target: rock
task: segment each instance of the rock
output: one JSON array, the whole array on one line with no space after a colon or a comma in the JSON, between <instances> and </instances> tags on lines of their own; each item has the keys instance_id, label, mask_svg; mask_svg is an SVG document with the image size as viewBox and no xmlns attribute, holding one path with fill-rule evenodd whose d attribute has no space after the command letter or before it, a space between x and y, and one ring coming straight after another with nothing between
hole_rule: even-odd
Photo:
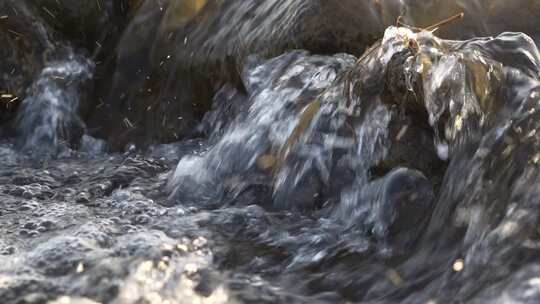
<instances>
[{"instance_id":1,"label":"rock","mask_svg":"<svg viewBox=\"0 0 540 304\"><path fill-rule=\"evenodd\" d=\"M371 230L374 236L382 241L388 241L405 246L410 245L418 235L427 222L435 197L432 185L421 172L405 168L395 168L383 177L375 180L358 189L358 193L354 196L355 200L336 206L335 215L348 226L362 227Z\"/></svg>"},{"instance_id":2,"label":"rock","mask_svg":"<svg viewBox=\"0 0 540 304\"><path fill-rule=\"evenodd\" d=\"M115 51L124 30L128 23L129 17L135 11L136 2L131 0L97 0L87 1L65 0L61 1L51 0L33 1L40 17L63 39L65 44L75 49L76 53L80 53L91 59L95 64L93 86L81 95L81 101L78 109L82 117L86 118L90 109L101 106L111 87L111 76L114 72L116 56Z\"/></svg>"},{"instance_id":3,"label":"rock","mask_svg":"<svg viewBox=\"0 0 540 304\"><path fill-rule=\"evenodd\" d=\"M395 113L389 127L390 137L392 143L387 154L379 164L372 169L372 172L375 177L380 177L397 167L403 166L420 171L427 176L434 182L438 183L443 175L446 168L446 162L439 158L434 144L433 133L426 121L417 121L419 116L409 113L398 115L398 110L394 109ZM422 155L421 159L414 155Z\"/></svg>"},{"instance_id":4,"label":"rock","mask_svg":"<svg viewBox=\"0 0 540 304\"><path fill-rule=\"evenodd\" d=\"M108 137L115 148L122 148L130 142L143 143L176 141L187 136L209 108L213 94L226 82L231 82L241 88L240 75L247 55L255 53L265 57L275 56L290 48L302 48L317 53L348 52L358 54L382 32L382 26L372 12L372 4L355 1L329 1L313 0L300 2L280 1L215 1L162 1L160 5L153 1L142 1L118 45L116 68L112 82L107 79L111 87L111 95L97 97L104 100L104 105L90 110L86 116L92 128L104 127L96 134Z\"/></svg>"},{"instance_id":5,"label":"rock","mask_svg":"<svg viewBox=\"0 0 540 304\"><path fill-rule=\"evenodd\" d=\"M398 168L393 170L377 184L379 201L375 205L378 219L374 232L378 237L389 236L394 236L408 233L412 236L418 236L418 233L410 233L415 230L419 231L421 227L422 223L426 223L430 213L430 208L435 197L432 186L423 174L417 171L404 168Z\"/></svg>"},{"instance_id":6,"label":"rock","mask_svg":"<svg viewBox=\"0 0 540 304\"><path fill-rule=\"evenodd\" d=\"M39 72L50 54L57 46L57 38L53 36L51 29L37 14L35 8L24 1L9 0L0 2L0 46L0 56L1 60L0 65L0 124L4 124L14 118L18 104L25 98L25 91L32 81L34 76Z\"/></svg>"},{"instance_id":7,"label":"rock","mask_svg":"<svg viewBox=\"0 0 540 304\"><path fill-rule=\"evenodd\" d=\"M247 55L255 53L264 57L271 57L281 54L284 50L298 48L305 49L316 54L333 54L339 52L344 52L357 55L378 36L382 29L378 19L372 12L373 4L347 0L338 2L314 0L295 3L284 1L222 1L206 1L207 4L188 26L179 31L176 38L185 45L175 55L195 69L202 68L215 73L217 68L221 77L229 75L226 79L239 79L235 72L240 70ZM227 26L231 20L242 20L238 26Z\"/></svg>"},{"instance_id":8,"label":"rock","mask_svg":"<svg viewBox=\"0 0 540 304\"><path fill-rule=\"evenodd\" d=\"M442 40L425 31L416 33L403 28L391 28L386 32L384 46L375 51L373 56L390 58L386 74L384 101L399 107L413 120L417 127L426 129L426 123L431 127L435 148L440 159L446 160L459 150L464 148L470 143L479 140L483 133L500 120L508 118L522 100L518 97L523 93L514 84L538 80L540 54L528 36L518 33L504 33L494 38L476 39L465 41Z\"/></svg>"},{"instance_id":9,"label":"rock","mask_svg":"<svg viewBox=\"0 0 540 304\"><path fill-rule=\"evenodd\" d=\"M73 44L84 48L91 52L97 51L104 45L107 38L117 39L121 28L120 25L124 22L129 10L128 4L126 0L115 1L109 0L86 1L68 0L58 1L54 0L40 0L34 1L40 15L48 24Z\"/></svg>"},{"instance_id":10,"label":"rock","mask_svg":"<svg viewBox=\"0 0 540 304\"><path fill-rule=\"evenodd\" d=\"M60 237L54 238L45 243L41 244L30 253L28 258L33 266L44 274L50 276L61 276L74 271L80 261L83 261L97 249L93 242L84 239L68 236L70 237Z\"/></svg>"},{"instance_id":11,"label":"rock","mask_svg":"<svg viewBox=\"0 0 540 304\"><path fill-rule=\"evenodd\" d=\"M91 58L98 62L110 62L110 52L115 46L129 12L129 4L125 1L98 0L94 1L61 1L45 0L33 1L23 0L19 1L8 0L0 2L0 42L3 46L0 50L0 55L3 59L0 65L0 123L5 124L0 135L10 135L12 130L7 128L14 125L13 120L19 104L32 92L31 84L38 76L47 63L62 60L73 50L77 55L81 54ZM81 89L82 110L83 113L90 107L94 107L100 102L86 95L89 91ZM98 76L105 75L112 65L104 64L97 67ZM101 88L98 87L91 91L95 92Z\"/></svg>"},{"instance_id":12,"label":"rock","mask_svg":"<svg viewBox=\"0 0 540 304\"><path fill-rule=\"evenodd\" d=\"M433 129L428 122L428 114L420 98L417 103L408 92L405 79L401 79L396 75L404 76L405 61L394 60L385 53L394 51L385 45L365 62L357 63L357 59L349 55L319 56L299 51L290 52L268 60L251 56L243 74L243 84L247 92L246 96L227 85L214 99L221 104L207 114L204 125L210 139L210 147L204 153L183 157L169 182L173 200L177 202L199 201L196 196L208 197L212 201L222 201L221 192L240 194L231 201L242 200L281 210L311 211L343 201L343 190L353 184L363 184L385 175L396 168L403 167L419 170L436 184L440 184L446 164L437 154ZM270 191L260 189L271 189L271 195L255 197L250 189L257 189L262 194ZM407 59L413 54L396 52L396 58ZM243 108L237 106L238 101L243 101ZM389 61L380 60L387 57Z\"/></svg>"},{"instance_id":13,"label":"rock","mask_svg":"<svg viewBox=\"0 0 540 304\"><path fill-rule=\"evenodd\" d=\"M448 39L468 39L480 36L497 35L507 31L522 32L537 38L539 24L535 15L540 7L537 1L525 0L508 1L500 0L462 1L428 0L407 0L403 1L393 0L382 0L380 6L385 26L393 25L400 14L404 16L403 21L410 25L418 27L427 27L463 11L465 15L462 20L442 26L437 32L438 36Z\"/></svg>"}]
</instances>

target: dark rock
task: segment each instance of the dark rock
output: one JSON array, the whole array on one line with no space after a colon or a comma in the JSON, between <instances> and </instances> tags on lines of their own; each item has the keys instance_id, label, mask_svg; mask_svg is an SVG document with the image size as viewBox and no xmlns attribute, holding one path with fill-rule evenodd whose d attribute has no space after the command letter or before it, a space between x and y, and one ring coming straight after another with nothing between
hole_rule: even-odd
<instances>
[{"instance_id":1,"label":"dark rock","mask_svg":"<svg viewBox=\"0 0 540 304\"><path fill-rule=\"evenodd\" d=\"M89 111L86 116L92 129L100 130L96 134L108 137L112 146L118 149L130 142L143 143L175 141L190 135L194 127L210 107L210 101L214 93L227 81L241 87L240 76L247 55L255 53L265 57L275 56L290 48L303 48L316 53L329 53L346 52L358 54L381 33L383 28L372 12L372 4L358 1L328 1L314 0L298 2L282 1L213 1L163 1L159 4L154 1L144 1L133 16L118 46L116 69L112 81L108 78L104 80L110 84L111 95L97 97L104 100L104 104Z\"/></svg>"},{"instance_id":2,"label":"dark rock","mask_svg":"<svg viewBox=\"0 0 540 304\"><path fill-rule=\"evenodd\" d=\"M469 39L474 37L496 35L508 31L525 33L538 38L538 28L540 24L534 14L540 9L538 2L529 0L506 1L502 0L458 1L434 0L380 0L381 14L386 26L394 24L399 15L403 15L403 21L410 25L418 27L427 27L446 19L452 15L464 12L464 19L441 26L437 33L440 37L448 39Z\"/></svg>"},{"instance_id":3,"label":"dark rock","mask_svg":"<svg viewBox=\"0 0 540 304\"><path fill-rule=\"evenodd\" d=\"M82 53L99 62L104 61L109 61L111 50L115 47L123 27L127 21L127 16L130 11L127 1L98 0L94 1L65 1L43 0L30 1L26 0L9 0L0 2L0 57L4 59L0 63L0 123L4 125L0 135L11 135L13 122L18 106L32 90L29 86L47 63L63 58L66 49L76 48L78 53ZM93 107L98 101L92 98L87 98L86 94L81 94L83 112L89 107ZM97 69L100 75L110 69L110 65L102 65ZM90 88L85 88L81 92L87 93ZM121 7L118 3L124 3Z\"/></svg>"},{"instance_id":4,"label":"dark rock","mask_svg":"<svg viewBox=\"0 0 540 304\"><path fill-rule=\"evenodd\" d=\"M0 46L0 58L2 58L0 65L0 125L13 119L18 105L24 98L26 88L41 69L50 54L57 46L57 37L54 37L50 28L42 18L37 14L36 9L26 1L12 0L8 0L0 2Z\"/></svg>"},{"instance_id":5,"label":"dark rock","mask_svg":"<svg viewBox=\"0 0 540 304\"><path fill-rule=\"evenodd\" d=\"M423 228L427 223L435 197L432 185L421 172L405 168L396 168L383 177L375 180L366 185L358 194L354 203L338 205L336 215L348 225L371 230L374 236L381 241L391 243L398 248L404 248L410 246L416 239ZM361 213L354 210L370 210Z\"/></svg>"},{"instance_id":6,"label":"dark rock","mask_svg":"<svg viewBox=\"0 0 540 304\"><path fill-rule=\"evenodd\" d=\"M403 168L398 168L389 173L382 181L379 190L380 199L378 209L380 218L377 222L390 224L385 227L377 227L375 233L380 236L387 234L391 236L400 233L410 233L411 230L418 230L423 222L426 223L430 213L430 207L435 197L431 184L421 172ZM411 233L411 235L417 236L419 233Z\"/></svg>"},{"instance_id":7,"label":"dark rock","mask_svg":"<svg viewBox=\"0 0 540 304\"><path fill-rule=\"evenodd\" d=\"M108 0L87 1L67 0L60 1L52 0L38 0L32 2L39 8L38 12L47 23L68 40L75 45L82 47L93 53L97 53L107 43L108 39L117 39L121 28L121 24L125 22L129 9L128 1L122 0L118 1ZM119 7L115 2L119 3L123 2L124 8Z\"/></svg>"},{"instance_id":8,"label":"dark rock","mask_svg":"<svg viewBox=\"0 0 540 304\"><path fill-rule=\"evenodd\" d=\"M392 142L388 153L378 165L372 169L373 176L381 176L397 167L403 166L420 171L427 176L430 180L439 182L444 173L447 163L438 157L436 149L434 145L433 132L426 121L417 121L418 116L408 114L396 114L390 124L390 137ZM414 157L418 155L422 155L422 157Z\"/></svg>"},{"instance_id":9,"label":"dark rock","mask_svg":"<svg viewBox=\"0 0 540 304\"><path fill-rule=\"evenodd\" d=\"M67 237L62 237L54 238L49 241L38 246L33 252L29 254L30 263L37 269L46 275L53 276L58 276L65 275L70 272L75 270L79 262L82 261L95 250L94 244L84 239L73 237Z\"/></svg>"},{"instance_id":10,"label":"dark rock","mask_svg":"<svg viewBox=\"0 0 540 304\"><path fill-rule=\"evenodd\" d=\"M87 205L90 203L90 198L88 194L89 193L82 193L78 194L75 200L76 202L80 204Z\"/></svg>"}]
</instances>

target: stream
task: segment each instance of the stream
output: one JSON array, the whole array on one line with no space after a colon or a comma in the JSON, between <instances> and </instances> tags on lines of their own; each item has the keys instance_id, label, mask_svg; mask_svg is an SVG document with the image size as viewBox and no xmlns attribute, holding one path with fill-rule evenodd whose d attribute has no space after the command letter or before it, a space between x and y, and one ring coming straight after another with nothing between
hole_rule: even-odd
<instances>
[{"instance_id":1,"label":"stream","mask_svg":"<svg viewBox=\"0 0 540 304\"><path fill-rule=\"evenodd\" d=\"M308 39L297 19L305 26L334 19L307 18L316 11L309 2L265 1L128 1L117 2L137 9L123 16L122 34L116 37L111 29L95 50L43 19L28 1L0 0L0 26L18 16L10 29L32 23L40 39L29 42L12 33L14 44L37 43L17 64L29 68L12 73L0 63L0 109L0 164L0 303L128 303L540 303L540 53L534 40L539 32L511 18L504 22L494 17L503 10L499 1L455 1L466 17L430 30L425 24L435 24L424 11L444 9L452 16L453 5L440 1L347 1L327 14L332 16L357 6L374 21L360 20L367 36L353 43ZM99 9L117 12L125 7L98 0ZM396 11L405 12L402 24L386 24ZM11 66L13 58L6 55L12 45L6 43L5 63ZM71 12L51 8L47 15ZM239 24L218 27L232 19ZM355 43L366 46L354 53ZM325 28L314 34L325 37ZM274 41L275 48L263 48Z\"/></svg>"}]
</instances>

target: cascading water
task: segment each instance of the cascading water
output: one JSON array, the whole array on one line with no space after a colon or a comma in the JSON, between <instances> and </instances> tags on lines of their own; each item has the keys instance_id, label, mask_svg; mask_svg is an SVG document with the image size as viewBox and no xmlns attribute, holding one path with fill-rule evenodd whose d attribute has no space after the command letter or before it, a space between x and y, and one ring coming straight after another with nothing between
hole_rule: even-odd
<instances>
[{"instance_id":1,"label":"cascading water","mask_svg":"<svg viewBox=\"0 0 540 304\"><path fill-rule=\"evenodd\" d=\"M53 152L60 147L62 141L69 142L71 133L78 129L84 129L84 124L79 117L78 110L81 86L92 77L93 63L89 60L79 55L74 54L69 48L61 59L49 61L28 89L27 96L23 102L19 111L17 124L20 131L20 139L22 148L39 154Z\"/></svg>"},{"instance_id":2,"label":"cascading water","mask_svg":"<svg viewBox=\"0 0 540 304\"><path fill-rule=\"evenodd\" d=\"M102 40L90 42L99 46L92 61L70 49L61 50L52 35L42 43L50 52L26 90L14 121L18 135L0 141L0 303L452 303L536 303L540 301L540 204L538 200L540 177L540 54L533 40L523 33L506 32L494 37L450 41L436 36L453 34L454 23L424 30L406 24L423 25L435 17L425 13L437 7L467 9L462 36L500 32L496 17L504 1L420 1L412 0L317 2L266 1L258 7L255 2L185 0L180 2L126 1L96 2L97 13L115 9L118 15L131 4L137 8L119 45L111 48ZM333 38L321 45L354 47L335 36L343 27L326 27L326 19L309 18L321 8L332 9L330 15L361 7L367 16L395 20L395 12L402 12L401 27L391 26L359 57L342 53L332 55L302 31L312 23L325 25L316 35ZM104 141L93 137L118 124L108 148L129 143L134 134L180 134L187 138L138 150L133 144L123 153L106 152ZM194 131L176 133L202 110L193 100L215 92L211 105ZM99 114L113 119L85 129L89 115L78 104L94 97ZM14 6L17 10L4 16L0 2L0 27L24 8L24 17L36 15L33 5ZM53 10L47 0L41 13L58 20L69 11ZM220 24L233 18L246 19L237 32ZM100 49L118 52L114 58L100 57ZM264 26L279 19L281 33ZM276 49L263 49L267 40L277 39ZM156 45L147 44L154 28L158 30ZM41 32L51 31L47 24L36 17ZM189 116L176 115L175 106L185 107ZM15 30L15 43L24 43L24 34ZM201 85L199 78L207 69L213 72ZM187 58L175 58L178 47ZM353 19L334 20L342 26ZM313 51L291 50L299 45ZM16 89L5 93L12 100ZM97 78L114 80L105 84ZM241 66L241 71L224 71Z\"/></svg>"},{"instance_id":3,"label":"cascading water","mask_svg":"<svg viewBox=\"0 0 540 304\"><path fill-rule=\"evenodd\" d=\"M202 153L182 158L169 182L174 201L180 204L191 203L200 206L204 201L240 204L257 204L271 210L302 210L310 214L316 210L318 220L303 219L302 228L288 228L285 236L272 227L255 240L290 252L292 258L288 267L292 274L316 266L331 271L335 256L360 254L358 267L383 268L370 271L386 273L399 291L403 284L401 275L384 265L401 256L409 256L410 260L399 271L408 274L409 263L416 264L430 250L429 258L446 259L448 268L434 267L435 272L452 273L452 262L461 265L459 250L450 240L464 228L466 232L463 247L467 272L476 272L491 259L493 245L483 244L499 233L516 233L525 228L515 222L515 216L531 224L537 216L515 211L520 203L504 200L482 203L485 185L469 188L483 180L484 161L467 155L476 150L476 155L499 157L495 144L504 138L510 143L500 157L512 157L516 140L504 136L514 119L522 120L535 112L531 98L536 98L538 51L526 36L507 33L494 39L474 40L463 43L440 40L428 33L415 33L405 28L389 28L377 50L357 61L334 62L345 57L319 57L295 51L265 62L253 59L243 78L247 93L243 98L237 92L224 92L213 103L221 106L208 115L214 126L218 120L221 128L210 131L211 144ZM421 172L424 168L409 154L398 156L398 164L410 166L391 170L377 168L393 161L392 148L416 123L426 132L431 148L414 147L442 163L450 161L443 180L437 181L433 172ZM375 283L372 290L362 294L368 299L382 292ZM520 132L534 136L536 127L528 125L527 129L519 127ZM416 254L409 252L414 243L426 245ZM500 225L493 233L487 228L494 219ZM358 284L366 284L375 277L365 274ZM456 228L439 226L447 221L456 221ZM516 170L511 165L500 173L505 181L505 172ZM445 281L435 280L432 286L446 286ZM515 61L511 64L504 61L511 52ZM499 220L488 211L496 207ZM531 187L528 176L516 184L526 183ZM393 131L391 125L397 123L401 127ZM230 108L239 112L231 118ZM423 227L427 227L428 235L422 236ZM211 180L208 187L196 188ZM464 291L463 297L470 297L471 293ZM466 191L480 191L476 196ZM365 263L382 263L372 267ZM496 172L486 175L497 178ZM356 275L344 275L345 280ZM445 195L463 198L456 200ZM396 60L404 64L393 65Z\"/></svg>"}]
</instances>

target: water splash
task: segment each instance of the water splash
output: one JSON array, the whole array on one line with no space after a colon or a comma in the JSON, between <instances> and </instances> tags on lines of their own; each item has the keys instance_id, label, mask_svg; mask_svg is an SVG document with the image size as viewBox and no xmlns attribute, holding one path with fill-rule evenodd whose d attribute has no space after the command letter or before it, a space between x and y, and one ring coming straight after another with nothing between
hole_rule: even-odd
<instances>
[{"instance_id":1,"label":"water splash","mask_svg":"<svg viewBox=\"0 0 540 304\"><path fill-rule=\"evenodd\" d=\"M509 257L508 252L526 252L520 242L531 243L537 237L529 232L537 219L534 200L537 156L538 49L524 34L505 33L497 37L460 42L439 39L431 33L390 27L381 42L354 64L349 63L329 74L322 72L335 65L333 57L308 56L294 52L249 66L244 75L246 94L221 92L206 126L211 138L209 149L198 156L187 156L181 160L169 183L176 201L184 204L186 195L194 192L201 179L188 186L185 182L204 172L205 181L213 181L203 191L214 207L230 204L258 204L273 210L299 210L315 218L296 218L297 224L283 222L286 232L271 226L254 240L286 252L291 255L285 271L291 273L322 267L329 272L342 271L343 284L358 275L340 268L351 264L336 262L335 257L352 256L366 278L362 283L370 286L369 290L358 291L357 297L393 299L409 287L404 278L410 279L412 284L426 284L431 291L451 287L443 274L461 273L465 276L481 273L481 268ZM390 270L376 260L392 260L405 257L405 261ZM371 275L385 271L393 288ZM492 284L492 278L483 275L481 284ZM509 274L507 266L497 270L498 275ZM315 82L320 75L332 75L323 82ZM420 299L423 295L410 295L411 304ZM462 291L463 299L471 296L470 291ZM430 283L419 283L426 277L433 279Z\"/></svg>"},{"instance_id":2,"label":"water splash","mask_svg":"<svg viewBox=\"0 0 540 304\"><path fill-rule=\"evenodd\" d=\"M274 191L274 196L278 196L288 190L282 190L283 182L279 176L290 176L281 172L291 171L285 161L295 148L293 142L306 141L312 131L312 121L320 120L321 113L336 111L330 103L312 111L307 111L320 92L334 81L340 70L354 62L352 57L347 56L335 57L307 57L305 52L293 52L266 62L252 58L251 64L244 74L245 83L249 93L247 97L237 93L222 93L217 96L237 96L223 108L244 101L247 105L242 106L245 110L231 120L227 115L227 109L216 109L222 113L217 115L223 117L218 119L215 112L210 113L206 118L213 120L214 126L223 125L228 128L218 128L224 135L212 134L213 138L217 138L215 144L202 154L185 157L179 163L169 185L177 199L181 201L204 197L216 200L231 185L227 190L237 194L248 184L238 180L247 174L269 187L268 174L276 176ZM317 162L324 150L313 150L303 161L306 167ZM300 125L306 133L293 131ZM295 178L298 185L304 172ZM307 116L303 119L298 115L301 111ZM276 200L276 204L282 204L282 198ZM320 163L323 174L325 164ZM324 149L324 144L320 142L319 147ZM302 166L299 161L293 166ZM232 90L228 86L224 90ZM221 120L220 124L214 123Z\"/></svg>"},{"instance_id":3,"label":"water splash","mask_svg":"<svg viewBox=\"0 0 540 304\"><path fill-rule=\"evenodd\" d=\"M18 128L20 132L20 144L22 148L38 154L54 152L65 141L69 141L73 130L84 128L84 124L78 116L78 109L81 86L92 77L93 63L84 57L67 50L67 54L58 60L53 60L48 63L27 90L27 96L22 103L18 115Z\"/></svg>"}]
</instances>

